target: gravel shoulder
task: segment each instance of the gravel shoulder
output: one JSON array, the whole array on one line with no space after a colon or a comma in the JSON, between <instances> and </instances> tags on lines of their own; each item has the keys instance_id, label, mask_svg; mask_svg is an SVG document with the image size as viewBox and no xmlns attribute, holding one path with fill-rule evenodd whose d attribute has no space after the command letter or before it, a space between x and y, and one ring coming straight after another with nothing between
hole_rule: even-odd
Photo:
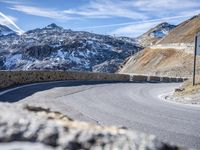
<instances>
[{"instance_id":1,"label":"gravel shoulder","mask_svg":"<svg viewBox=\"0 0 200 150\"><path fill-rule=\"evenodd\" d=\"M196 105L200 106L200 79L198 76L196 81L197 83L197 84L193 86L192 84L192 80L190 79L182 84L179 88L177 88L171 93L167 94L164 96L165 100L170 100L168 101L176 102L184 104L189 104Z\"/></svg>"}]
</instances>

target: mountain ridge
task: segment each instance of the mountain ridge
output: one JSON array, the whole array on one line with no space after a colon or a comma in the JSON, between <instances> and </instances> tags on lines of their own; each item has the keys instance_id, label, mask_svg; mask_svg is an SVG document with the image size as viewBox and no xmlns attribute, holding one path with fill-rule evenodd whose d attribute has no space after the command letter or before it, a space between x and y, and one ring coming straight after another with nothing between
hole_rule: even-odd
<instances>
[{"instance_id":1,"label":"mountain ridge","mask_svg":"<svg viewBox=\"0 0 200 150\"><path fill-rule=\"evenodd\" d=\"M163 38L155 45L140 51L139 53L129 58L123 66L119 71L121 73L133 73L140 74L163 75L174 76L191 77L193 70L194 47L194 38L196 34L196 33L200 28L200 15L197 15L187 20L182 22L167 35ZM197 73L200 73L200 70L199 63L197 63ZM199 55L198 58L197 60L199 60Z\"/></svg>"},{"instance_id":2,"label":"mountain ridge","mask_svg":"<svg viewBox=\"0 0 200 150\"><path fill-rule=\"evenodd\" d=\"M199 14L197 15L196 15L185 21L184 21L178 25L177 26L173 31L172 31L165 37L161 40L160 40L158 44L181 43L193 43L194 41L194 37L197 31L200 31L200 14Z\"/></svg>"},{"instance_id":3,"label":"mountain ridge","mask_svg":"<svg viewBox=\"0 0 200 150\"><path fill-rule=\"evenodd\" d=\"M0 68L7 70L46 70L44 69L53 70L59 70L82 71L105 72L115 72L123 61L132 54L140 50L141 48L133 39L129 38L122 38L105 35L96 34L88 32L82 31L73 31L69 29L65 29L54 24L50 24L42 28L37 28L26 32L21 35L12 35L8 36L0 37Z\"/></svg>"}]
</instances>

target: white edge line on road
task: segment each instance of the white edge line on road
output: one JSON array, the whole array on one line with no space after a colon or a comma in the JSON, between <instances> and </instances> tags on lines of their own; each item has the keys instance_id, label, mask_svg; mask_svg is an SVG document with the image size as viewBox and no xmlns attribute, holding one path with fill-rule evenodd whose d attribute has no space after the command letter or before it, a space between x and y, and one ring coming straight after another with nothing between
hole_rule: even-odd
<instances>
[{"instance_id":1,"label":"white edge line on road","mask_svg":"<svg viewBox=\"0 0 200 150\"><path fill-rule=\"evenodd\" d=\"M183 103L170 100L167 100L165 97L169 95L173 95L171 94L175 91L170 91L172 92L161 93L163 94L158 95L158 98L164 102L178 105L184 106L188 107L187 106L200 108L200 105L198 104L188 104L184 103L186 104Z\"/></svg>"},{"instance_id":2,"label":"white edge line on road","mask_svg":"<svg viewBox=\"0 0 200 150\"><path fill-rule=\"evenodd\" d=\"M60 81L54 81L46 82L38 83L34 83L23 85L13 88L5 90L1 92L0 91L0 96L1 96L9 92L19 89L26 87L37 85L40 85L50 83L57 83L65 81L73 81L71 80L64 80Z\"/></svg>"}]
</instances>

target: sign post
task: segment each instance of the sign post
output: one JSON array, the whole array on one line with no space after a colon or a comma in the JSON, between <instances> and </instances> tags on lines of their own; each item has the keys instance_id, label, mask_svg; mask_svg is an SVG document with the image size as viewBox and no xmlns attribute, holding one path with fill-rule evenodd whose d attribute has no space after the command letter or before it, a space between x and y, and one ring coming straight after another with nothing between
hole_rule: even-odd
<instances>
[{"instance_id":1,"label":"sign post","mask_svg":"<svg viewBox=\"0 0 200 150\"><path fill-rule=\"evenodd\" d=\"M194 59L194 63L193 76L193 87L195 84L196 70L196 61L197 55L200 55L200 34L198 34L195 38L195 46Z\"/></svg>"}]
</instances>

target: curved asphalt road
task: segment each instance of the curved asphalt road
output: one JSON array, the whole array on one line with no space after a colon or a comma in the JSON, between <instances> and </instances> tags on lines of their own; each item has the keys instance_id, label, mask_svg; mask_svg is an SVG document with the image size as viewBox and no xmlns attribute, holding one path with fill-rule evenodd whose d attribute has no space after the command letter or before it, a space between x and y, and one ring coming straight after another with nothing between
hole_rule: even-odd
<instances>
[{"instance_id":1,"label":"curved asphalt road","mask_svg":"<svg viewBox=\"0 0 200 150\"><path fill-rule=\"evenodd\" d=\"M163 140L186 146L191 148L200 149L200 107L189 106L185 105L166 102L160 99L159 100L159 95L171 91L180 84L170 83L171 84L163 83L111 83L80 81L60 81L62 82L42 83L23 86L19 88L6 91L7 92L0 92L0 101L20 103L26 103L39 106L48 107L54 110L59 111L71 117L72 118L100 124L123 126L132 129L136 129L147 133L154 134L159 138Z\"/></svg>"}]
</instances>

